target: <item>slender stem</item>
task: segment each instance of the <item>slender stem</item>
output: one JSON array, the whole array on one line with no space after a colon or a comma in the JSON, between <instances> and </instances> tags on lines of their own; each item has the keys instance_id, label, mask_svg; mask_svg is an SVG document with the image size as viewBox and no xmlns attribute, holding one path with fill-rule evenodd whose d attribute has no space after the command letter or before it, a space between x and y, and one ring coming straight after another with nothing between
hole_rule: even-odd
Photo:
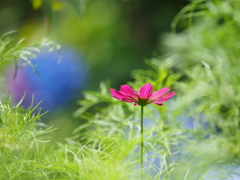
<instances>
[{"instance_id":1,"label":"slender stem","mask_svg":"<svg viewBox=\"0 0 240 180\"><path fill-rule=\"evenodd\" d=\"M142 180L143 176L143 149L144 145L143 140L143 107L145 106L141 106L141 140L140 153L140 157L141 171L141 180Z\"/></svg>"}]
</instances>

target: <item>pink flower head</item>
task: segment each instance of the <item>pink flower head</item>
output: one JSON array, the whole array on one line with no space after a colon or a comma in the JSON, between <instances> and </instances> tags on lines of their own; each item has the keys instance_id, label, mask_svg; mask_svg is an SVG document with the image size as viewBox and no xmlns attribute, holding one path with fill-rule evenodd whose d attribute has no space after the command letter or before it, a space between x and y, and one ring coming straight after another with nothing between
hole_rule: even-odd
<instances>
[{"instance_id":1,"label":"pink flower head","mask_svg":"<svg viewBox=\"0 0 240 180\"><path fill-rule=\"evenodd\" d=\"M171 90L167 87L163 88L158 91L154 92L153 93L153 88L151 84L149 82L139 89L138 93L137 93L128 85L122 85L119 91L112 89L110 89L110 91L113 97L122 101L127 102L134 103L134 105L146 106L148 104L152 103L162 106L163 104L162 102L166 101L173 97L175 94L175 92L173 92L167 93Z\"/></svg>"}]
</instances>

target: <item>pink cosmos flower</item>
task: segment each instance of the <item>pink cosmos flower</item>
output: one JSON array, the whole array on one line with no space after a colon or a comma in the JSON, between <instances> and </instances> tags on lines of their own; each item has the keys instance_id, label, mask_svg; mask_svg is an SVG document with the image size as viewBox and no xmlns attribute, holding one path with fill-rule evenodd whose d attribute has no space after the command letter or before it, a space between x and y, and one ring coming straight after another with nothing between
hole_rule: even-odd
<instances>
[{"instance_id":1,"label":"pink cosmos flower","mask_svg":"<svg viewBox=\"0 0 240 180\"><path fill-rule=\"evenodd\" d=\"M110 91L113 97L122 101L127 102L134 103L134 105L146 106L148 104L152 103L162 106L163 104L162 102L166 101L173 97L175 94L175 92L173 92L167 93L171 90L167 87L165 87L155 92L153 92L153 88L151 84L149 83L147 83L139 89L138 93L137 93L128 85L122 85L119 91L112 89L110 89Z\"/></svg>"}]
</instances>

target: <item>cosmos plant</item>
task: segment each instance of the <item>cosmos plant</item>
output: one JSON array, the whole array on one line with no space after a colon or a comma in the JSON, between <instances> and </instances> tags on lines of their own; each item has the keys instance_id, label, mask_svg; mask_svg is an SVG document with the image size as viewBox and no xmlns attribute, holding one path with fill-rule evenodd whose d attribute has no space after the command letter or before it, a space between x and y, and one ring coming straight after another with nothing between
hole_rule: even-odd
<instances>
[{"instance_id":1,"label":"cosmos plant","mask_svg":"<svg viewBox=\"0 0 240 180\"><path fill-rule=\"evenodd\" d=\"M170 89L167 87L165 87L155 92L153 92L153 88L151 84L147 83L139 89L138 93L136 93L134 89L130 86L128 85L123 85L120 87L120 91L118 91L114 89L110 89L110 91L113 97L120 100L121 101L125 102L134 103L134 106L138 106L137 105L141 106L141 137L140 152L140 156L141 176L141 180L143 176L142 170L143 168L143 149L144 145L143 140L143 107L149 104L156 104L162 107L163 103L163 102L167 101L172 98L175 94L175 92L170 92L169 94Z\"/></svg>"}]
</instances>

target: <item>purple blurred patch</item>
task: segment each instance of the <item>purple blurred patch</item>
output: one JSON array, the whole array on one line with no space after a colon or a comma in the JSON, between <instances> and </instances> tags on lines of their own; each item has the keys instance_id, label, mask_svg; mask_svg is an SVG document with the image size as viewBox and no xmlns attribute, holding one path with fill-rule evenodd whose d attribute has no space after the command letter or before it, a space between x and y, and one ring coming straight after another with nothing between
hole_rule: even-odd
<instances>
[{"instance_id":1,"label":"purple blurred patch","mask_svg":"<svg viewBox=\"0 0 240 180\"><path fill-rule=\"evenodd\" d=\"M31 60L34 65L37 65L36 70L40 75L40 76L36 73L32 67L28 66L24 68L20 66L22 66L23 62L19 62L19 67L17 70L15 80L14 75L16 69L13 64L9 68L6 73L7 82L8 86L12 99L13 103L18 103L26 92L26 95L22 103L23 108L28 108L31 104L32 100L32 96L34 93L34 105L35 105L42 101L40 107L42 107L44 111L53 111L65 105L76 98L77 96L84 87L87 81L88 77L88 72L82 58L81 58L77 52L72 49L68 48L61 48L60 53L57 51L49 52L43 49L40 53L37 54L37 60Z\"/></svg>"}]
</instances>

